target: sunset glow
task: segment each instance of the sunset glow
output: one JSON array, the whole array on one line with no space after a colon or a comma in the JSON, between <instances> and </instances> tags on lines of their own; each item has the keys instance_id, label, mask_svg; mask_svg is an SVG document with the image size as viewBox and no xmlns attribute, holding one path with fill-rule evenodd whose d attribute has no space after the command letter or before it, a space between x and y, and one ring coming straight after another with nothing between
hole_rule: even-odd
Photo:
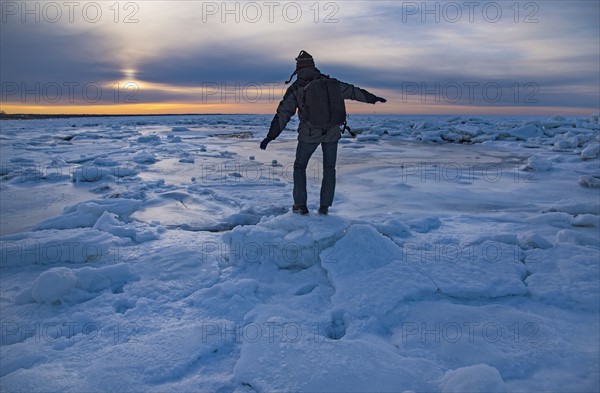
<instances>
[{"instance_id":1,"label":"sunset glow","mask_svg":"<svg viewBox=\"0 0 600 393\"><path fill-rule=\"evenodd\" d=\"M599 110L600 57L599 3L595 1L549 2L470 2L466 3L369 1L335 2L257 2L145 1L121 3L83 2L68 7L59 3L43 2L23 3L2 1L1 30L2 110L8 113L230 113L273 113L287 86L282 83L294 69L294 58L302 48L312 53L320 71L390 98L385 106L374 108L348 106L351 113L449 114L460 113L505 114L589 114Z\"/></svg>"}]
</instances>

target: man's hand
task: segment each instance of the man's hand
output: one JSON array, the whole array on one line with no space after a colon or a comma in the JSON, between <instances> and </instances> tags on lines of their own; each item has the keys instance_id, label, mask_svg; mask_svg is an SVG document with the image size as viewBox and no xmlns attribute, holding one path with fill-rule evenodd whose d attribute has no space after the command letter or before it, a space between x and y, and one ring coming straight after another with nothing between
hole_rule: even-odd
<instances>
[{"instance_id":1,"label":"man's hand","mask_svg":"<svg viewBox=\"0 0 600 393\"><path fill-rule=\"evenodd\" d=\"M260 149L265 150L266 150L268 143L269 143L273 140L268 137L264 139L263 140L260 144Z\"/></svg>"},{"instance_id":2,"label":"man's hand","mask_svg":"<svg viewBox=\"0 0 600 393\"><path fill-rule=\"evenodd\" d=\"M381 97L377 97L376 102L386 103L387 101L387 100Z\"/></svg>"}]
</instances>

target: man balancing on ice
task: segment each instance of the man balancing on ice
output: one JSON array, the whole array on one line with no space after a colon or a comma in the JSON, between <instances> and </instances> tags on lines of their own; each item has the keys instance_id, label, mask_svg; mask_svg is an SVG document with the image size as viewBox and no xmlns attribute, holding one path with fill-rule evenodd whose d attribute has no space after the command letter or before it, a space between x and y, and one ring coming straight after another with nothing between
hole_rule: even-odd
<instances>
[{"instance_id":1,"label":"man balancing on ice","mask_svg":"<svg viewBox=\"0 0 600 393\"><path fill-rule=\"evenodd\" d=\"M336 170L337 146L342 133L347 128L344 98L372 104L379 102L385 103L386 100L358 87L339 81L321 73L316 67L312 55L302 50L296 59L296 69L286 84L297 74L297 79L287 90L272 121L267 137L260 144L260 148L265 150L268 144L279 136L297 109L300 122L298 129L298 142L293 175L294 181L293 196L294 200L293 213L308 214L306 182L306 169L310 158L320 143L323 154L323 176L321 188L319 214L326 215L334 199Z\"/></svg>"}]
</instances>

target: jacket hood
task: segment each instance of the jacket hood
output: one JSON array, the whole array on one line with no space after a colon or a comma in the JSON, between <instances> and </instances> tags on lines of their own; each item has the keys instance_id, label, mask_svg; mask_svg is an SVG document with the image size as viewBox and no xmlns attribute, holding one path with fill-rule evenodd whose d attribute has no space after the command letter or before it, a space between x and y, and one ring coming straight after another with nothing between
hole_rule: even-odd
<instances>
[{"instance_id":1,"label":"jacket hood","mask_svg":"<svg viewBox=\"0 0 600 393\"><path fill-rule=\"evenodd\" d=\"M305 68L299 69L297 72L297 76L298 80L301 80L305 82L314 79L322 74L321 73L316 67L307 67Z\"/></svg>"}]
</instances>

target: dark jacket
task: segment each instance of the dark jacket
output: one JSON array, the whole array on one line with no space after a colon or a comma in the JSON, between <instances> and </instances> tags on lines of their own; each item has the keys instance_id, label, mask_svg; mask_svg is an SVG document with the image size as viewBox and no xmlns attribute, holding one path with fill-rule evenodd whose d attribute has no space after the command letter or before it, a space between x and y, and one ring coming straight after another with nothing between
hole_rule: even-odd
<instances>
[{"instance_id":1,"label":"dark jacket","mask_svg":"<svg viewBox=\"0 0 600 393\"><path fill-rule=\"evenodd\" d=\"M304 87L312 80L320 76L320 72L315 66L298 70L297 75L297 79L287 90L277 109L277 112L272 121L267 137L272 140L277 138L286 126L289 121L298 110L300 121L298 129L298 140L311 143L332 142L339 140L341 137L340 127L336 125L323 134L322 130L309 127L302 119ZM376 103L377 97L368 91L340 81L340 85L344 99L349 99L372 104Z\"/></svg>"}]
</instances>

